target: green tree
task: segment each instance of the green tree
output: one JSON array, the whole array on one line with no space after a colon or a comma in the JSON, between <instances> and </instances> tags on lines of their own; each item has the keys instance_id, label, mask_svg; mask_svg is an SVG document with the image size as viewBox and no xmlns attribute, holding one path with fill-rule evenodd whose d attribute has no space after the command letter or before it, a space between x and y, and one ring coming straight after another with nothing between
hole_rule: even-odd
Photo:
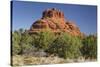
<instances>
[{"instance_id":1,"label":"green tree","mask_svg":"<svg viewBox=\"0 0 100 67\"><path fill-rule=\"evenodd\" d=\"M20 53L21 49L19 44L21 39L21 36L19 32L18 31L14 31L13 33L12 31L12 54L15 55Z\"/></svg>"},{"instance_id":2,"label":"green tree","mask_svg":"<svg viewBox=\"0 0 100 67\"><path fill-rule=\"evenodd\" d=\"M45 50L48 49L48 48L52 43L54 41L55 37L54 33L48 30L45 30L40 32L39 31L38 35L33 35L34 40L34 44L37 48Z\"/></svg>"},{"instance_id":3,"label":"green tree","mask_svg":"<svg viewBox=\"0 0 100 67\"><path fill-rule=\"evenodd\" d=\"M33 41L32 43L33 40L31 36L31 34L30 36L28 32L24 32L23 34L22 32L20 43L21 50L20 54L26 53L24 52L32 48L33 44L32 46Z\"/></svg>"},{"instance_id":4,"label":"green tree","mask_svg":"<svg viewBox=\"0 0 100 67\"><path fill-rule=\"evenodd\" d=\"M96 59L97 57L97 37L93 35L91 35L87 36L87 37L83 39L83 46L81 50L82 53L85 58L92 58Z\"/></svg>"},{"instance_id":5,"label":"green tree","mask_svg":"<svg viewBox=\"0 0 100 67\"><path fill-rule=\"evenodd\" d=\"M30 49L32 46L32 39L33 41L32 37L28 34L28 32L22 29L19 29L19 30L12 32L12 52L14 55L19 54L23 54L24 51Z\"/></svg>"},{"instance_id":6,"label":"green tree","mask_svg":"<svg viewBox=\"0 0 100 67\"><path fill-rule=\"evenodd\" d=\"M70 35L69 35L66 33L60 33L62 34L58 35L56 39L53 43L48 50L48 52L52 53L56 53L57 54L61 57L66 58L64 59L69 58L76 58L80 56L81 55L80 51L81 45L81 41L78 37L74 37Z\"/></svg>"}]
</instances>

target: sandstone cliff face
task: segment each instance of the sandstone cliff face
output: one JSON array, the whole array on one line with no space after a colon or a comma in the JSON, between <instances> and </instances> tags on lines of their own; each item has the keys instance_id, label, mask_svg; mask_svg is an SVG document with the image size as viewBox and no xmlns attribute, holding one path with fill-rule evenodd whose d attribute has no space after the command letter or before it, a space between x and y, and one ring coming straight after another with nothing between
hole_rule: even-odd
<instances>
[{"instance_id":1,"label":"sandstone cliff face","mask_svg":"<svg viewBox=\"0 0 100 67\"><path fill-rule=\"evenodd\" d=\"M65 19L64 17L64 13L59 10L58 10L54 8L50 9L48 9L43 12L42 17L42 18L34 22L31 27L29 31L29 33L35 33L43 30L44 29L49 29L54 32L57 33L61 32L65 32L70 34L74 36L81 36L82 34L76 24L72 22Z\"/></svg>"}]
</instances>

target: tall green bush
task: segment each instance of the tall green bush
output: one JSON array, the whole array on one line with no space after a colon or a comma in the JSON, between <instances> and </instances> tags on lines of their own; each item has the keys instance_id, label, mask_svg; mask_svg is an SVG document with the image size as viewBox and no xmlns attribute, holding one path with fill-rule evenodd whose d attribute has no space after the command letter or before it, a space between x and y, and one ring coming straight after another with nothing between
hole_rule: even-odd
<instances>
[{"instance_id":1,"label":"tall green bush","mask_svg":"<svg viewBox=\"0 0 100 67\"><path fill-rule=\"evenodd\" d=\"M96 59L97 57L97 37L93 35L91 35L87 36L87 37L83 39L83 46L81 50L82 53L85 58L92 58Z\"/></svg>"},{"instance_id":2,"label":"tall green bush","mask_svg":"<svg viewBox=\"0 0 100 67\"><path fill-rule=\"evenodd\" d=\"M48 48L52 43L54 41L55 37L54 33L48 30L45 30L40 32L36 35L33 35L34 43L34 44L37 48L45 50L48 49Z\"/></svg>"},{"instance_id":3,"label":"tall green bush","mask_svg":"<svg viewBox=\"0 0 100 67\"><path fill-rule=\"evenodd\" d=\"M80 51L81 45L81 40L79 38L71 36L65 33L61 33L56 39L53 43L48 50L48 52L52 53L56 53L57 54L61 57L66 58L64 59L69 58L76 58L80 56L81 55Z\"/></svg>"},{"instance_id":4,"label":"tall green bush","mask_svg":"<svg viewBox=\"0 0 100 67\"><path fill-rule=\"evenodd\" d=\"M12 51L13 55L21 54L26 50L30 49L32 46L32 40L33 40L31 36L29 35L27 31L25 33L25 30L21 29L18 30L13 32L12 33Z\"/></svg>"},{"instance_id":5,"label":"tall green bush","mask_svg":"<svg viewBox=\"0 0 100 67\"><path fill-rule=\"evenodd\" d=\"M20 35L19 31L15 31L13 32L12 33L12 54L15 55L20 53L21 49L19 44L21 39L21 35Z\"/></svg>"},{"instance_id":6,"label":"tall green bush","mask_svg":"<svg viewBox=\"0 0 100 67\"><path fill-rule=\"evenodd\" d=\"M24 52L32 48L33 45L32 44L33 39L32 38L28 33L29 32L24 32L23 34L22 32L20 43L19 44L21 48L21 50L20 54L26 53Z\"/></svg>"}]
</instances>

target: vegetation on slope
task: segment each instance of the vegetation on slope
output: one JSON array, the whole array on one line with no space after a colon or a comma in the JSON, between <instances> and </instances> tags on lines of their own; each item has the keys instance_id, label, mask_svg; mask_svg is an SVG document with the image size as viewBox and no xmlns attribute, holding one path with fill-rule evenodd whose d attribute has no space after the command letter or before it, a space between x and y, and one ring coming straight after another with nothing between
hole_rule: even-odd
<instances>
[{"instance_id":1,"label":"vegetation on slope","mask_svg":"<svg viewBox=\"0 0 100 67\"><path fill-rule=\"evenodd\" d=\"M72 36L68 34L63 32L57 35L56 35L52 32L48 30L45 30L36 34L31 35L26 31L22 29L20 29L20 30L12 32L12 56L16 56L15 57L18 55L21 56L32 57L36 57L34 58L39 57L37 58L41 57L42 59L42 57L46 58L46 59L52 55L53 55L52 58L56 57L61 58L64 60L63 62L65 62L66 59L77 59L81 57L85 58L86 59L90 58L91 59L97 59L97 37L93 35L90 35L83 38L85 39L82 39L78 37ZM27 61L24 58L23 62ZM36 65L38 63L37 61ZM13 63L15 62L14 60ZM41 63L44 64L46 63ZM35 64L34 62L33 64ZM31 62L31 59L30 60Z\"/></svg>"}]
</instances>

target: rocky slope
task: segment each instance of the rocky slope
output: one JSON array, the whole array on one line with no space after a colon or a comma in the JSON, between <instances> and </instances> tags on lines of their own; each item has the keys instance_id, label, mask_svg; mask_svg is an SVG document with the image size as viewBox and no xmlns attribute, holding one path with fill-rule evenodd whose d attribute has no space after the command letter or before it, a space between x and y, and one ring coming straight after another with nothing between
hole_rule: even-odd
<instances>
[{"instance_id":1,"label":"rocky slope","mask_svg":"<svg viewBox=\"0 0 100 67\"><path fill-rule=\"evenodd\" d=\"M45 9L47 10L43 11L42 18L34 22L30 28L29 33L32 33L30 34L35 33L36 33L45 29L49 29L55 33L65 32L70 34L74 36L82 36L82 33L80 31L78 26L73 22L69 21L65 19L64 14L63 12L55 8L51 8L53 9Z\"/></svg>"}]
</instances>

